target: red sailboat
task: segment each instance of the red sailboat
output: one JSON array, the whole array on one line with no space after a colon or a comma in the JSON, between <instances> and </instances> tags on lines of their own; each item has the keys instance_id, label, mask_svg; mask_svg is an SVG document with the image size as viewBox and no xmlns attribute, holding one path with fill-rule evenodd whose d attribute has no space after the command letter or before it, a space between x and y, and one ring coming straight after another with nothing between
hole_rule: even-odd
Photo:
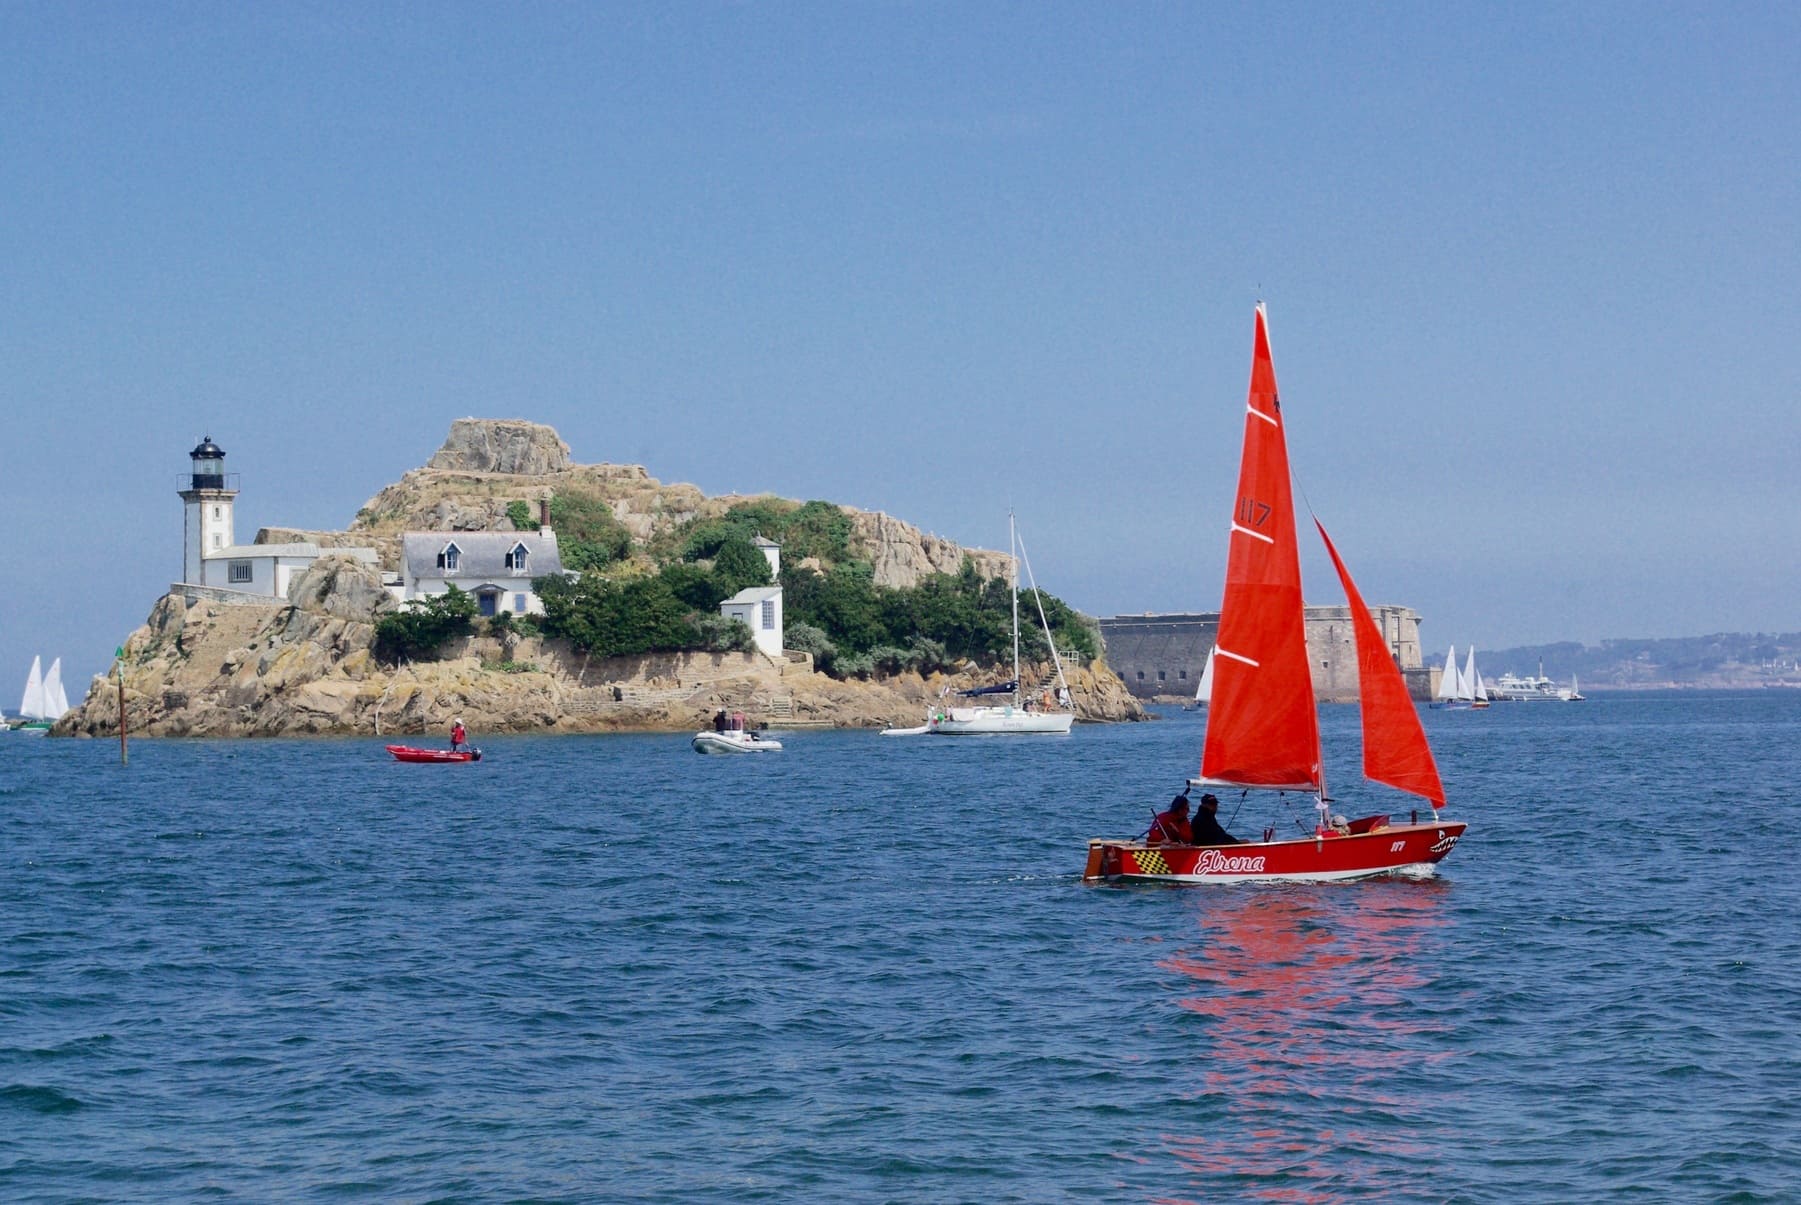
<instances>
[{"instance_id":1,"label":"red sailboat","mask_svg":"<svg viewBox=\"0 0 1801 1205\"><path fill-rule=\"evenodd\" d=\"M1337 826L1332 821L1305 638L1296 520L1281 411L1263 307L1259 304L1241 466L1230 537L1227 576L1216 643L1208 724L1199 776L1189 786L1227 790L1267 790L1313 795L1318 818L1312 833L1277 840L1269 829L1264 840L1219 846L1148 844L1141 840L1091 839L1085 879L1186 882L1329 881L1389 875L1430 876L1467 827L1438 817L1446 799L1431 751L1398 666L1324 528L1315 521L1344 588L1352 615L1358 658L1366 777L1428 800L1434 812L1430 821L1395 822L1389 815L1368 816Z\"/></svg>"}]
</instances>

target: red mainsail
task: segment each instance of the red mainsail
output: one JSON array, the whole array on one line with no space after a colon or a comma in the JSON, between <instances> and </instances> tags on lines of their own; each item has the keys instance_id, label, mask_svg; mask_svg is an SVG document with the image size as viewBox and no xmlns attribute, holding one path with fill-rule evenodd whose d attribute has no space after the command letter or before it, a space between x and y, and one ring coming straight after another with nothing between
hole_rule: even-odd
<instances>
[{"instance_id":1,"label":"red mainsail","mask_svg":"<svg viewBox=\"0 0 1801 1205\"><path fill-rule=\"evenodd\" d=\"M1248 786L1324 791L1317 713L1307 656L1296 525L1281 412L1263 307L1256 309L1253 360L1239 480L1231 526L1227 572L1215 657L1214 676L1201 769L1203 779Z\"/></svg>"},{"instance_id":2,"label":"red mainsail","mask_svg":"<svg viewBox=\"0 0 1801 1205\"><path fill-rule=\"evenodd\" d=\"M1444 805L1445 796L1434 758L1400 670L1331 539L1316 516L1315 524L1337 571L1352 614L1358 662L1363 740L1363 770L1367 778L1428 799L1436 810Z\"/></svg>"}]
</instances>

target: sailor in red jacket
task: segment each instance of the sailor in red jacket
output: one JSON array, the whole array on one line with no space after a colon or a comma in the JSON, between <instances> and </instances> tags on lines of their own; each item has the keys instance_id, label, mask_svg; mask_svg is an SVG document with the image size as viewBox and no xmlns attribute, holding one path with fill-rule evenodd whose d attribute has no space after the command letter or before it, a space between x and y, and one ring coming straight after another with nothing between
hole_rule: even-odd
<instances>
[{"instance_id":1,"label":"sailor in red jacket","mask_svg":"<svg viewBox=\"0 0 1801 1205\"><path fill-rule=\"evenodd\" d=\"M1190 802L1184 793L1174 798L1169 808L1155 816L1146 839L1147 843L1154 844L1165 843L1192 844L1192 836L1189 818Z\"/></svg>"},{"instance_id":2,"label":"sailor in red jacket","mask_svg":"<svg viewBox=\"0 0 1801 1205\"><path fill-rule=\"evenodd\" d=\"M451 746L452 750L459 750L466 741L466 730L460 716L453 723L450 735Z\"/></svg>"}]
</instances>

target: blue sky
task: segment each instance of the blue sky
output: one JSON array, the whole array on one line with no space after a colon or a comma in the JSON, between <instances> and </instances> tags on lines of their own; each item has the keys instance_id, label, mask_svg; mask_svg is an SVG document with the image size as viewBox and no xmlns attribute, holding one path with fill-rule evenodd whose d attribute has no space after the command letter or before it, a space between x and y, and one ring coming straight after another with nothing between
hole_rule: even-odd
<instances>
[{"instance_id":1,"label":"blue sky","mask_svg":"<svg viewBox=\"0 0 1801 1205\"><path fill-rule=\"evenodd\" d=\"M266 524L339 528L377 490L430 457L455 416L524 417L555 425L580 460L643 463L658 479L880 508L967 544L1002 546L1012 504L1043 584L1091 614L1217 606L1256 302L1267 302L1298 484L1339 542L1367 598L1420 609L1428 647L1800 628L1801 396L1801 9L1775 5L692 4L678 5L4 5L0 13L0 689L10 710L33 653L62 656L75 694L180 572L182 515L174 484L199 436L211 433L240 477L239 538ZM1309 598L1337 602L1329 567L1308 549Z\"/></svg>"}]
</instances>

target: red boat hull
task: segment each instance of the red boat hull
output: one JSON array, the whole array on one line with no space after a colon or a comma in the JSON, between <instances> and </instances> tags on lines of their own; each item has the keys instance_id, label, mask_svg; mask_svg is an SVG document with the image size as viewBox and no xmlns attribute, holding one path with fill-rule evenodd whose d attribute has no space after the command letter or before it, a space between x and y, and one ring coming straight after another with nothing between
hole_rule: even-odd
<instances>
[{"instance_id":1,"label":"red boat hull","mask_svg":"<svg viewBox=\"0 0 1801 1205\"><path fill-rule=\"evenodd\" d=\"M385 748L398 761L413 763L454 763L479 761L481 757L480 751L475 749L465 750L430 749L395 745L389 745Z\"/></svg>"},{"instance_id":2,"label":"red boat hull","mask_svg":"<svg viewBox=\"0 0 1801 1205\"><path fill-rule=\"evenodd\" d=\"M1091 839L1084 879L1091 881L1150 881L1184 883L1313 882L1343 881L1383 876L1429 877L1436 873L1436 864L1449 854L1468 825L1462 822L1436 822L1383 825L1349 835L1321 835L1299 839L1208 847L1146 844L1140 841Z\"/></svg>"}]
</instances>

